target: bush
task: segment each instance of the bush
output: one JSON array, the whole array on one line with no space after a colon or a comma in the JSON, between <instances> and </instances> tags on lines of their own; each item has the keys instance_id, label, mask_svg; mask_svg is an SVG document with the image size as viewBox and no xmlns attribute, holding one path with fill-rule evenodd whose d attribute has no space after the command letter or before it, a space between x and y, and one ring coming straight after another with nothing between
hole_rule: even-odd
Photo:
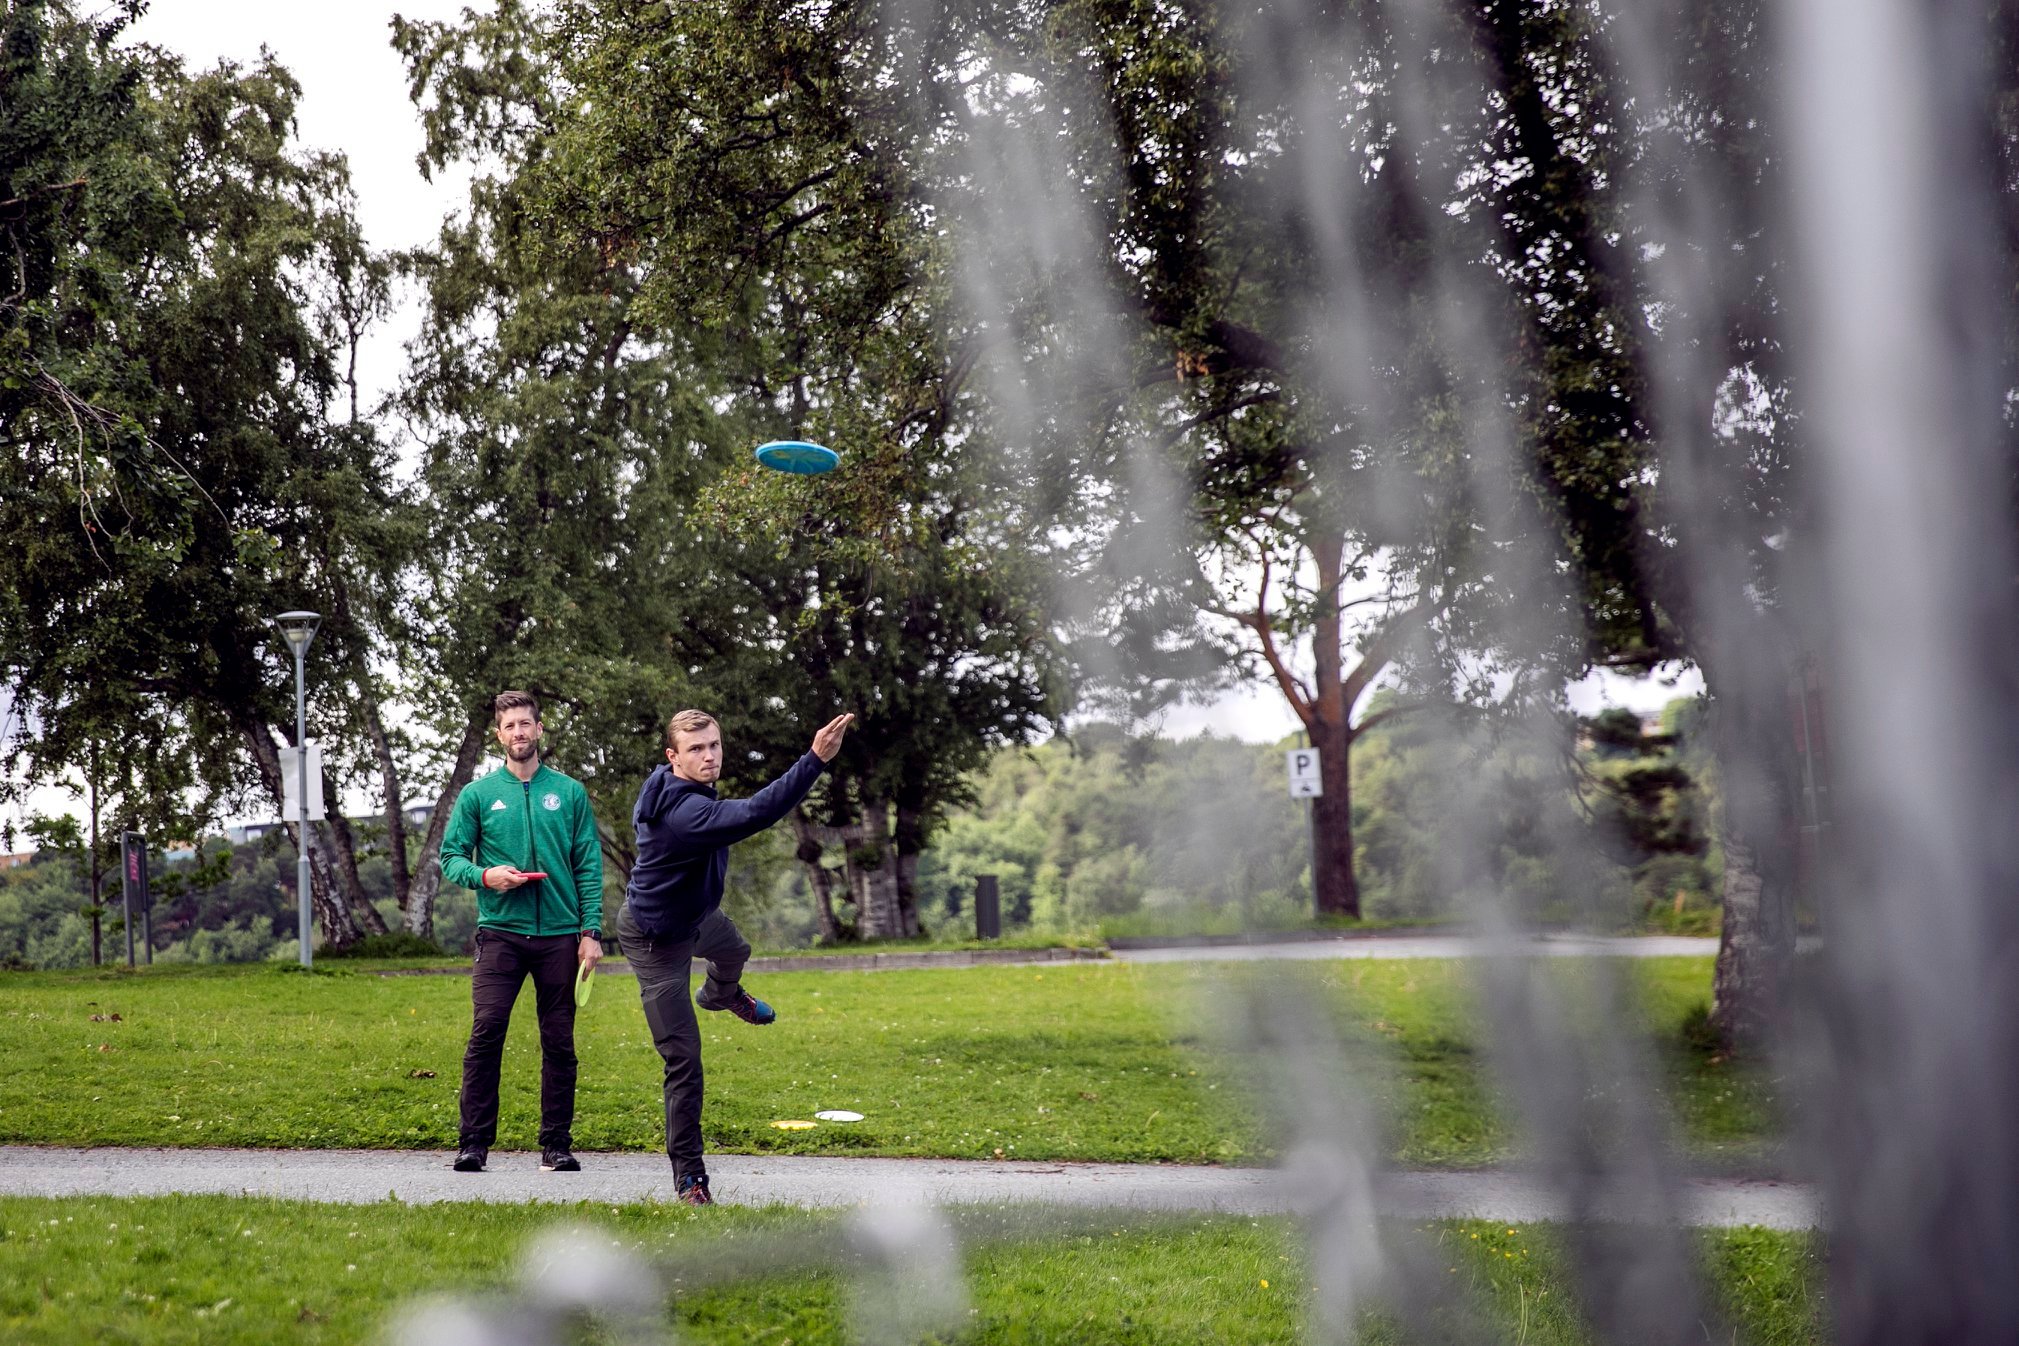
<instances>
[{"instance_id":1,"label":"bush","mask_svg":"<svg viewBox=\"0 0 2019 1346\"><path fill-rule=\"evenodd\" d=\"M1714 1055L1723 1051L1725 1044L1720 1034L1711 1022L1711 1007L1708 1001L1698 1001L1683 1013L1678 1033L1684 1045L1692 1051L1705 1056Z\"/></svg>"},{"instance_id":2,"label":"bush","mask_svg":"<svg viewBox=\"0 0 2019 1346\"><path fill-rule=\"evenodd\" d=\"M369 935L342 949L330 948L317 950L320 957L329 958L387 959L422 958L437 958L447 956L446 952L434 942L407 931Z\"/></svg>"},{"instance_id":3,"label":"bush","mask_svg":"<svg viewBox=\"0 0 2019 1346\"><path fill-rule=\"evenodd\" d=\"M185 940L170 944L158 950L155 956L156 962L211 964L257 962L269 958L278 946L293 951L295 944L294 940L283 941L273 932L273 921L247 919L222 929L198 929Z\"/></svg>"}]
</instances>

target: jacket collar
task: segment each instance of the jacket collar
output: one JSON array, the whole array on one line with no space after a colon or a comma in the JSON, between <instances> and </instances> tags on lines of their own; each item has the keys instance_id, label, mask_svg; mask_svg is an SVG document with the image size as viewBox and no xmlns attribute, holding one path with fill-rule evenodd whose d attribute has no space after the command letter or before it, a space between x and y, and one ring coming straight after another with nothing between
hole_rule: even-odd
<instances>
[{"instance_id":1,"label":"jacket collar","mask_svg":"<svg viewBox=\"0 0 2019 1346\"><path fill-rule=\"evenodd\" d=\"M699 793L710 799L717 798L713 786L690 781L676 776L672 773L669 765L661 764L652 771L642 786L634 808L634 822L656 821L681 796L687 793Z\"/></svg>"}]
</instances>

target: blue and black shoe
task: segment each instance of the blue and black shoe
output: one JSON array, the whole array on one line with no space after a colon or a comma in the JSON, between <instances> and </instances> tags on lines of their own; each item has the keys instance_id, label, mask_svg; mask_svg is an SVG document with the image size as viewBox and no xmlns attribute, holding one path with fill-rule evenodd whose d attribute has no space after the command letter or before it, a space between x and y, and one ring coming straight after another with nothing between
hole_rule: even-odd
<instances>
[{"instance_id":1,"label":"blue and black shoe","mask_svg":"<svg viewBox=\"0 0 2019 1346\"><path fill-rule=\"evenodd\" d=\"M777 1017L776 1011L770 1005L752 996L738 984L722 993L719 998L711 999L705 986L694 1002L704 1010L730 1012L746 1022L759 1026L773 1023Z\"/></svg>"},{"instance_id":2,"label":"blue and black shoe","mask_svg":"<svg viewBox=\"0 0 2019 1346\"><path fill-rule=\"evenodd\" d=\"M714 1204L706 1175L689 1175L680 1177L676 1182L676 1200L685 1204L699 1206Z\"/></svg>"}]
</instances>

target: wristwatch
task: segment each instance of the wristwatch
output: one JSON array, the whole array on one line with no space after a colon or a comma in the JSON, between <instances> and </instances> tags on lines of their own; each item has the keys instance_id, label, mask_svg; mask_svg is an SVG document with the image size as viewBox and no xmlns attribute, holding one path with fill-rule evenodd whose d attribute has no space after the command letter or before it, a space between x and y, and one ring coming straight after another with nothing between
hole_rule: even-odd
<instances>
[{"instance_id":1,"label":"wristwatch","mask_svg":"<svg viewBox=\"0 0 2019 1346\"><path fill-rule=\"evenodd\" d=\"M581 937L593 939L600 943L601 941L601 934L600 929L595 928L592 928L581 931Z\"/></svg>"}]
</instances>

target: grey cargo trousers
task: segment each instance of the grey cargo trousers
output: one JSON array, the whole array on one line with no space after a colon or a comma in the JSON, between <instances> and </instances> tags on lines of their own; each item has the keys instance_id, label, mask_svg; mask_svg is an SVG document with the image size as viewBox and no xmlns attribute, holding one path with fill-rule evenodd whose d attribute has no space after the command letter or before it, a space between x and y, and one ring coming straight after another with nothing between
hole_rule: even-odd
<instances>
[{"instance_id":1,"label":"grey cargo trousers","mask_svg":"<svg viewBox=\"0 0 2019 1346\"><path fill-rule=\"evenodd\" d=\"M706 993L712 1000L737 986L752 949L732 921L719 908L709 913L691 937L677 941L654 940L639 929L627 904L620 910L616 929L623 955L635 973L647 1022L664 1065L664 1101L667 1150L676 1178L705 1175L701 1124L703 1088L700 1035L690 989L692 959L700 958L708 964Z\"/></svg>"}]
</instances>

